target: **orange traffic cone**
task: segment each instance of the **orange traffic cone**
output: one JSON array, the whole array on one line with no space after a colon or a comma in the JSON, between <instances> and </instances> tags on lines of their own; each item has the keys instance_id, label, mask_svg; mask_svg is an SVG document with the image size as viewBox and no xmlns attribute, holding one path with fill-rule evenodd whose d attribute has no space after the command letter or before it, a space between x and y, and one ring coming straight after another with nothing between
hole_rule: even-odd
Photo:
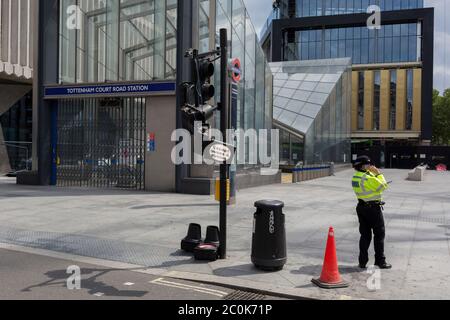
<instances>
[{"instance_id":1,"label":"orange traffic cone","mask_svg":"<svg viewBox=\"0 0 450 320\"><path fill-rule=\"evenodd\" d=\"M327 289L331 289L344 288L349 286L348 282L343 281L339 272L337 257L336 252L336 247L334 233L334 229L330 226L325 256L324 263L322 273L320 279L313 279L312 282L321 288Z\"/></svg>"}]
</instances>

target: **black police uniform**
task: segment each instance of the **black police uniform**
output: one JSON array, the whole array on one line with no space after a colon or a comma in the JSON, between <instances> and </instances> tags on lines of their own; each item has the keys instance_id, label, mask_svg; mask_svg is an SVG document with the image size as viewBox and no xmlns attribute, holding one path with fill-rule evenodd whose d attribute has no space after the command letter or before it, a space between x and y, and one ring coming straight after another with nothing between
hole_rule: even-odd
<instances>
[{"instance_id":1,"label":"black police uniform","mask_svg":"<svg viewBox=\"0 0 450 320\"><path fill-rule=\"evenodd\" d=\"M360 226L359 230L361 235L360 242L360 247L359 266L362 268L366 268L366 266L369 261L368 251L372 240L372 231L374 236L375 261L375 265L383 269L390 269L392 266L386 262L384 243L385 239L385 223L383 215L383 207L384 203L380 201L369 201L359 200L357 210ZM375 176L370 173L362 170L362 166L367 164L370 165L372 161L367 157L360 157L355 161L354 166L357 171L363 173L367 174L368 178ZM381 180L385 181L383 176Z\"/></svg>"}]
</instances>

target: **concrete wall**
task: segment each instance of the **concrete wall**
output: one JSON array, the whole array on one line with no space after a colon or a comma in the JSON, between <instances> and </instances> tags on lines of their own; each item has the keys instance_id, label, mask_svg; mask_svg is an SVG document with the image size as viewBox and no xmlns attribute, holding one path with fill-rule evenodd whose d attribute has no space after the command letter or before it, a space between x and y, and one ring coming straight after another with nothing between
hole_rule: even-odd
<instances>
[{"instance_id":1,"label":"concrete wall","mask_svg":"<svg viewBox=\"0 0 450 320\"><path fill-rule=\"evenodd\" d=\"M33 0L0 0L0 77L6 76L10 76L14 79L28 80L32 78L33 74L33 50L34 25L36 10L36 5L37 1Z\"/></svg>"},{"instance_id":2,"label":"concrete wall","mask_svg":"<svg viewBox=\"0 0 450 320\"><path fill-rule=\"evenodd\" d=\"M154 132L156 141L156 148L155 152L149 152L146 149L145 170L145 188L147 191L168 192L175 192L176 186L176 169L171 159L171 154L175 143L171 142L171 136L176 127L176 96L161 96L159 97L151 97L147 99L147 111L146 115L147 127L147 135Z\"/></svg>"}]
</instances>

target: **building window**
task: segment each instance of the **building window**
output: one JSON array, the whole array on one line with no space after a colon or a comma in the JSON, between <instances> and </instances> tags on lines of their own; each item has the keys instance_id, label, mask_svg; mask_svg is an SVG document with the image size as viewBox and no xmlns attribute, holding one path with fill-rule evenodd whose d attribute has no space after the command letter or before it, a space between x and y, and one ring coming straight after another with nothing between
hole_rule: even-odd
<instances>
[{"instance_id":1,"label":"building window","mask_svg":"<svg viewBox=\"0 0 450 320\"><path fill-rule=\"evenodd\" d=\"M318 16L325 15L338 15L356 13L365 13L368 7L373 4L381 7L382 11L388 11L404 9L423 8L423 0L371 0L373 1L365 0L296 0L296 16L299 17Z\"/></svg>"},{"instance_id":2,"label":"building window","mask_svg":"<svg viewBox=\"0 0 450 320\"><path fill-rule=\"evenodd\" d=\"M375 71L374 74L374 99L373 120L373 130L377 131L380 130L380 101L381 81L381 72L379 71Z\"/></svg>"},{"instance_id":3,"label":"building window","mask_svg":"<svg viewBox=\"0 0 450 320\"><path fill-rule=\"evenodd\" d=\"M333 28L310 30L296 31L294 36L289 36L284 50L293 53L285 58L289 60L305 60L352 57L354 64L382 63L403 62L416 62L421 60L420 52L421 42L421 31L420 24L416 23L409 24L387 25L383 25L380 30L370 30L365 27ZM285 35L293 34L295 31L288 31Z\"/></svg>"},{"instance_id":4,"label":"building window","mask_svg":"<svg viewBox=\"0 0 450 320\"><path fill-rule=\"evenodd\" d=\"M364 79L364 71L360 71L358 74L358 130L364 130Z\"/></svg>"},{"instance_id":5,"label":"building window","mask_svg":"<svg viewBox=\"0 0 450 320\"><path fill-rule=\"evenodd\" d=\"M407 70L407 98L406 117L406 130L412 130L413 107L413 71L414 70L411 69Z\"/></svg>"},{"instance_id":6,"label":"building window","mask_svg":"<svg viewBox=\"0 0 450 320\"><path fill-rule=\"evenodd\" d=\"M281 159L280 159L282 163L289 164L291 151L290 148L290 134L287 132L282 130L280 133L280 143L281 155Z\"/></svg>"},{"instance_id":7,"label":"building window","mask_svg":"<svg viewBox=\"0 0 450 320\"><path fill-rule=\"evenodd\" d=\"M397 90L397 71L395 70L391 70L390 73L390 101L389 122L389 130L395 130L396 128L396 110Z\"/></svg>"}]
</instances>

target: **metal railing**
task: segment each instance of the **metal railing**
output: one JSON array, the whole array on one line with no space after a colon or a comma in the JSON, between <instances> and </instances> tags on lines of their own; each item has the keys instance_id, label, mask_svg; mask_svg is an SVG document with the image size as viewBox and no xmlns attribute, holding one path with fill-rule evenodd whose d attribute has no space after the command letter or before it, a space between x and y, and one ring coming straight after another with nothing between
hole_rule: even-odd
<instances>
[{"instance_id":1,"label":"metal railing","mask_svg":"<svg viewBox=\"0 0 450 320\"><path fill-rule=\"evenodd\" d=\"M8 148L16 149L16 151L12 152L8 149L8 154L12 171L28 171L32 170L32 166L30 157L31 155L31 150L32 142L16 141L5 141L5 142L0 144L0 145L4 146Z\"/></svg>"},{"instance_id":2,"label":"metal railing","mask_svg":"<svg viewBox=\"0 0 450 320\"><path fill-rule=\"evenodd\" d=\"M334 163L329 163L327 164L311 164L313 165L298 164L292 171L292 182L295 183L317 179L329 176L333 176L335 173L335 167Z\"/></svg>"}]
</instances>

